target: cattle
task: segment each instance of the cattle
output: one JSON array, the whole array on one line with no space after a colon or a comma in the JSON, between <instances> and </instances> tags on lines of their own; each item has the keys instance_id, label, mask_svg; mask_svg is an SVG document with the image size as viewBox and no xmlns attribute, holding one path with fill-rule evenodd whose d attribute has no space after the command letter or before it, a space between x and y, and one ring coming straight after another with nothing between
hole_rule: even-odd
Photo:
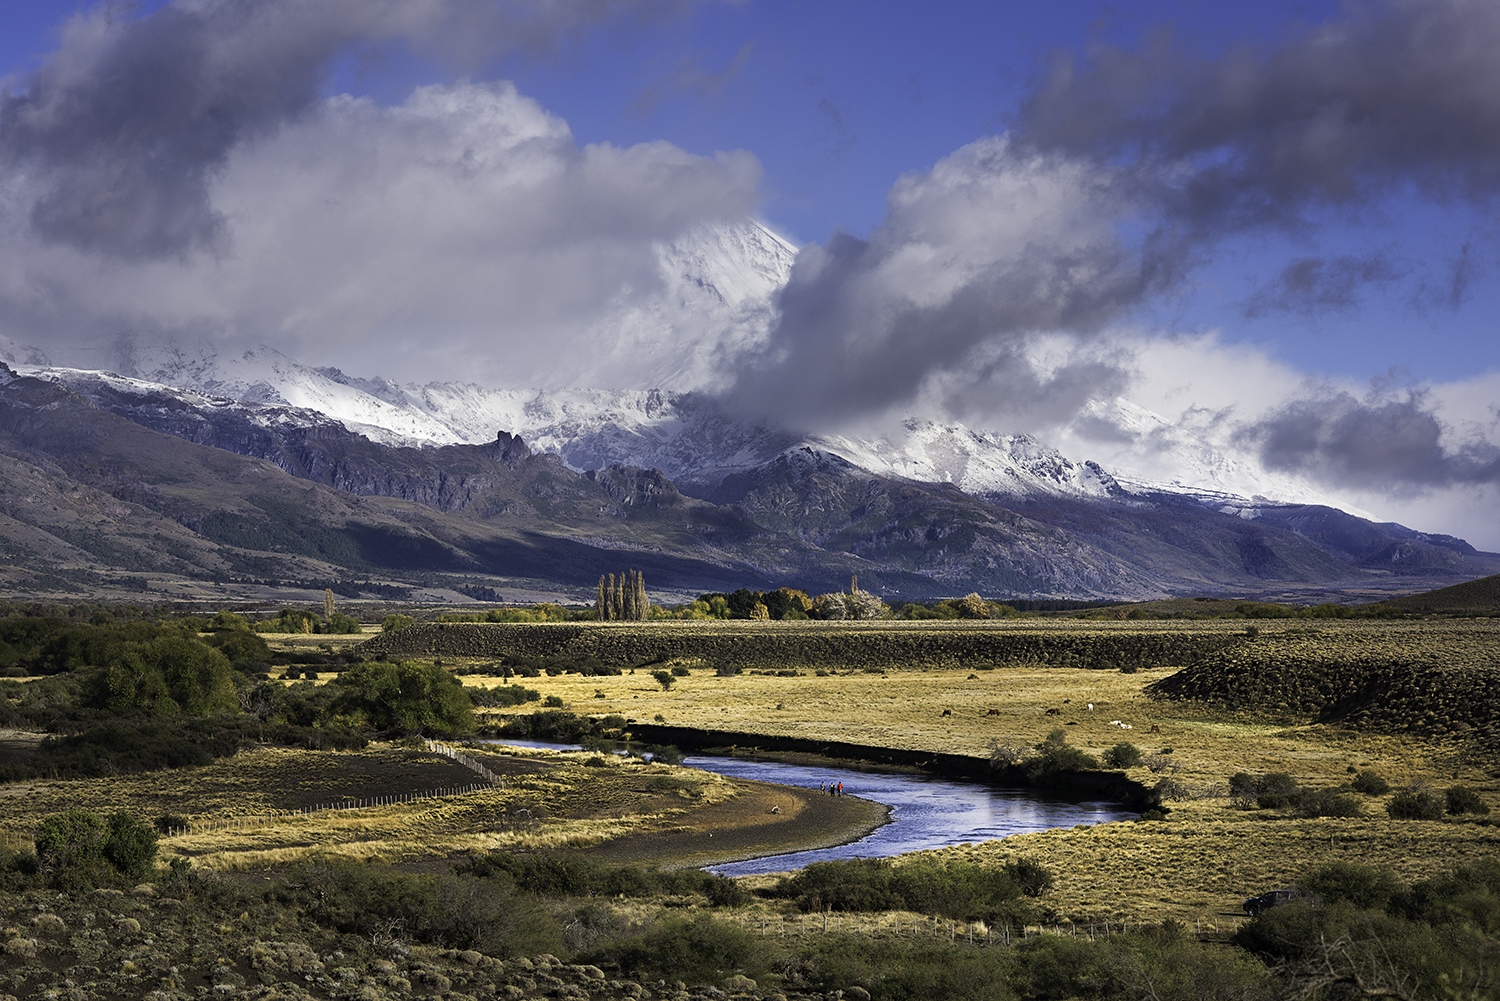
<instances>
[{"instance_id":1,"label":"cattle","mask_svg":"<svg viewBox=\"0 0 1500 1001\"><path fill-rule=\"evenodd\" d=\"M1160 734L1161 732L1159 725L1152 725L1148 732L1154 734Z\"/></svg>"},{"instance_id":2,"label":"cattle","mask_svg":"<svg viewBox=\"0 0 1500 1001\"><path fill-rule=\"evenodd\" d=\"M1061 710L1057 708L1050 708L1045 711L1045 715L1052 716L1056 716L1061 715Z\"/></svg>"},{"instance_id":3,"label":"cattle","mask_svg":"<svg viewBox=\"0 0 1500 1001\"><path fill-rule=\"evenodd\" d=\"M1000 712L998 709L992 708L987 711L986 716L999 716Z\"/></svg>"},{"instance_id":4,"label":"cattle","mask_svg":"<svg viewBox=\"0 0 1500 1001\"><path fill-rule=\"evenodd\" d=\"M952 713L951 709L944 709L941 714L942 717L951 717Z\"/></svg>"}]
</instances>

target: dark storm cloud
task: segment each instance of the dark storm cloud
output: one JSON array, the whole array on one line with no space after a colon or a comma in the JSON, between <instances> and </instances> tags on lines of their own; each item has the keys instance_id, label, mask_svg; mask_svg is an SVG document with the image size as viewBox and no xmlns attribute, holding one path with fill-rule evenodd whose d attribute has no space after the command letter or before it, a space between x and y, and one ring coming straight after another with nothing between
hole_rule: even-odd
<instances>
[{"instance_id":1,"label":"dark storm cloud","mask_svg":"<svg viewBox=\"0 0 1500 1001\"><path fill-rule=\"evenodd\" d=\"M1322 481L1401 493L1417 489L1500 483L1500 448L1481 440L1467 443L1454 450L1443 446L1444 428L1419 392L1395 399L1358 400L1348 392L1297 401L1239 434L1242 441L1255 445L1268 468L1305 474Z\"/></svg>"},{"instance_id":2,"label":"dark storm cloud","mask_svg":"<svg viewBox=\"0 0 1500 1001\"><path fill-rule=\"evenodd\" d=\"M126 7L100 7L67 23L61 48L10 92L0 94L0 165L29 192L25 223L44 240L131 261L178 257L195 251L224 249L226 221L210 202L210 185L238 144L295 120L314 105L331 59L352 47L395 39L470 62L507 49L543 47L574 27L621 9L650 13L679 6L666 0L510 0L180 0L143 17Z\"/></svg>"},{"instance_id":3,"label":"dark storm cloud","mask_svg":"<svg viewBox=\"0 0 1500 1001\"><path fill-rule=\"evenodd\" d=\"M1279 310L1309 315L1353 309L1359 302L1361 293L1367 286L1383 289L1410 273L1410 266L1396 261L1384 251L1366 255L1347 255L1328 258L1307 257L1296 259L1285 266L1274 280L1252 294L1243 306L1244 315L1253 319Z\"/></svg>"},{"instance_id":4,"label":"dark storm cloud","mask_svg":"<svg viewBox=\"0 0 1500 1001\"><path fill-rule=\"evenodd\" d=\"M733 395L743 406L760 399L773 412L840 418L909 405L923 391L970 366L976 353L999 344L1011 367L994 375L998 411L1019 385L1041 385L1029 348L1038 333L1086 338L1174 288L1227 237L1254 231L1302 232L1333 213L1356 222L1387 196L1412 193L1439 202L1490 203L1500 183L1500 4L1464 0L1396 1L1348 7L1341 20L1296 35L1269 49L1238 48L1216 57L1197 54L1162 33L1136 50L1096 46L1082 59L1059 56L1025 101L1008 137L961 149L925 175L904 178L893 191L887 218L865 243L842 237L807 251L782 299L783 316L757 369L743 376ZM1253 312L1281 308L1309 312L1348 308L1363 288L1401 280L1402 262L1374 253L1293 262L1249 304ZM1460 302L1475 275L1467 258L1442 283L1449 302ZM1119 372L1094 368L1100 395L1112 391ZM1065 396L1077 396L1079 383L1068 381Z\"/></svg>"},{"instance_id":5,"label":"dark storm cloud","mask_svg":"<svg viewBox=\"0 0 1500 1001\"><path fill-rule=\"evenodd\" d=\"M1197 54L1163 36L1137 51L1098 46L1083 62L1061 55L1022 109L1018 131L1037 148L1093 157L1122 158L1157 167L1164 207L1178 218L1210 231L1265 223L1296 224L1307 209L1326 205L1359 207L1398 188L1413 188L1432 198L1485 200L1500 190L1500 9L1488 0L1396 0L1348 7L1345 19L1307 32L1268 52L1242 47L1214 59Z\"/></svg>"}]
</instances>

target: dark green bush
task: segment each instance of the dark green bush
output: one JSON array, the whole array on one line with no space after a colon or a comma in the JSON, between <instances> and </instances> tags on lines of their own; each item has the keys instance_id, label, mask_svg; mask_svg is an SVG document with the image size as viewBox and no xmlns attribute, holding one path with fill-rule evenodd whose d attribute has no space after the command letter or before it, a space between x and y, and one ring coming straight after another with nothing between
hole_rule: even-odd
<instances>
[{"instance_id":1,"label":"dark green bush","mask_svg":"<svg viewBox=\"0 0 1500 1001\"><path fill-rule=\"evenodd\" d=\"M1006 863L1002 868L1005 872L1025 896L1032 897L1040 896L1051 890L1055 882L1053 873L1040 863L1026 857L1021 857L1015 861Z\"/></svg>"},{"instance_id":2,"label":"dark green bush","mask_svg":"<svg viewBox=\"0 0 1500 1001\"><path fill-rule=\"evenodd\" d=\"M1389 816L1394 819L1417 820L1440 820L1445 812L1445 800L1432 790L1425 787L1414 787L1397 793L1387 803L1386 809Z\"/></svg>"},{"instance_id":3,"label":"dark green bush","mask_svg":"<svg viewBox=\"0 0 1500 1001\"><path fill-rule=\"evenodd\" d=\"M157 852L157 834L152 828L120 811L106 819L86 810L76 808L46 818L38 829L35 840L37 859L54 886L69 891L86 889L119 877L134 880L144 879L152 870Z\"/></svg>"},{"instance_id":4,"label":"dark green bush","mask_svg":"<svg viewBox=\"0 0 1500 1001\"><path fill-rule=\"evenodd\" d=\"M1142 752L1133 743L1121 742L1104 752L1102 759L1104 764L1112 768L1127 769L1140 765L1143 759Z\"/></svg>"},{"instance_id":5,"label":"dark green bush","mask_svg":"<svg viewBox=\"0 0 1500 1001\"><path fill-rule=\"evenodd\" d=\"M1446 812L1451 815L1471 814L1484 815L1489 814L1489 807L1475 790L1463 785L1454 785L1444 791Z\"/></svg>"},{"instance_id":6,"label":"dark green bush","mask_svg":"<svg viewBox=\"0 0 1500 1001\"><path fill-rule=\"evenodd\" d=\"M1365 770L1359 772L1351 782L1350 786L1354 791L1369 795L1383 795L1390 791L1390 784L1382 775L1372 770Z\"/></svg>"},{"instance_id":7,"label":"dark green bush","mask_svg":"<svg viewBox=\"0 0 1500 1001\"><path fill-rule=\"evenodd\" d=\"M1311 818L1324 817L1352 818L1365 815L1365 806L1358 796L1348 793L1343 793L1333 789L1321 789L1317 790L1303 790L1297 801L1297 812L1299 816Z\"/></svg>"},{"instance_id":8,"label":"dark green bush","mask_svg":"<svg viewBox=\"0 0 1500 1001\"><path fill-rule=\"evenodd\" d=\"M1353 862L1337 861L1312 868L1299 877L1297 885L1300 890L1328 904L1347 903L1362 909L1384 911L1404 888L1393 872L1388 869Z\"/></svg>"},{"instance_id":9,"label":"dark green bush","mask_svg":"<svg viewBox=\"0 0 1500 1001\"><path fill-rule=\"evenodd\" d=\"M1060 772L1096 769L1100 767L1099 760L1079 749L1066 744L1066 731L1059 727L1053 729L1043 741L1035 746L1037 754L1024 759L1018 764L1031 781L1036 782Z\"/></svg>"},{"instance_id":10,"label":"dark green bush","mask_svg":"<svg viewBox=\"0 0 1500 1001\"><path fill-rule=\"evenodd\" d=\"M1294 778L1287 773L1271 772L1262 776L1257 784L1256 799L1257 806L1263 809L1283 809L1295 804L1300 794L1300 789Z\"/></svg>"},{"instance_id":11,"label":"dark green bush","mask_svg":"<svg viewBox=\"0 0 1500 1001\"><path fill-rule=\"evenodd\" d=\"M778 884L774 895L795 900L802 912L906 910L958 919L1019 922L1030 914L1030 906L1023 901L1023 890L1009 871L959 863L909 862L898 866L885 859L853 859L814 863ZM1016 863L1036 893L1046 892L1052 875L1039 865Z\"/></svg>"},{"instance_id":12,"label":"dark green bush","mask_svg":"<svg viewBox=\"0 0 1500 1001\"><path fill-rule=\"evenodd\" d=\"M486 688L467 689L474 705L480 707L510 707L541 700L542 696L540 692L517 684L510 684Z\"/></svg>"},{"instance_id":13,"label":"dark green bush","mask_svg":"<svg viewBox=\"0 0 1500 1001\"><path fill-rule=\"evenodd\" d=\"M272 898L297 908L323 926L366 938L395 927L414 940L459 949L474 949L503 957L561 950L561 927L534 901L529 900L505 879L478 879L458 874L427 875L396 872L380 864L341 862L300 866L271 890Z\"/></svg>"},{"instance_id":14,"label":"dark green bush","mask_svg":"<svg viewBox=\"0 0 1500 1001\"><path fill-rule=\"evenodd\" d=\"M761 955L756 936L705 914L690 918L669 918L640 935L581 957L583 961L599 964L617 964L625 975L636 979L669 978L698 983L719 983L731 975L743 973L753 978L763 975Z\"/></svg>"}]
</instances>

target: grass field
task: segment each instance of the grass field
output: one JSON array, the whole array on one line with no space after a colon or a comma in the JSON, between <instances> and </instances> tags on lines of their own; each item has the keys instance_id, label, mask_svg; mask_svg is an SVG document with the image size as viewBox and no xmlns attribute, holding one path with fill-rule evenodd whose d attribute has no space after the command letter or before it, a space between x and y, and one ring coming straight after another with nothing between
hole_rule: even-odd
<instances>
[{"instance_id":1,"label":"grass field","mask_svg":"<svg viewBox=\"0 0 1500 1001\"><path fill-rule=\"evenodd\" d=\"M996 864L1026 854L1056 872L1056 887L1046 900L1054 920L1082 924L1126 920L1231 921L1245 896L1287 884L1307 865L1337 858L1390 866L1407 880L1442 871L1463 860L1500 853L1500 827L1471 816L1432 821L1394 821L1385 816L1385 796L1365 796L1366 817L1297 819L1282 811L1238 809L1227 793L1231 774L1285 772L1311 788L1339 789L1358 771L1379 771L1393 786L1466 784L1492 808L1500 808L1496 750L1468 729L1422 735L1312 722L1316 715L1283 700L1258 705L1150 698L1146 689L1188 666L1167 662L1105 670L1083 659L993 658L965 667L878 661L927 637L965 635L1007 650L1041 636L1054 651L1072 635L1119 644L1142 636L1183 651L1219 645L1243 655L1245 622L1087 623L1024 620L997 624L862 626L689 624L599 626L600 637L636 649L705 635L726 656L669 658L616 675L566 674L504 679L497 673L465 673L466 686L523 683L578 714L614 714L649 723L987 757L992 742L1029 747L1060 726L1071 744L1097 755L1125 740L1154 758L1129 774L1148 786L1170 778L1188 797L1169 801L1169 819L1074 828L949 849L941 854ZM509 844L587 845L681 816L735 793L731 785L699 773L628 763L586 768L580 755L544 770L535 755L494 755L485 761L508 776L509 786L462 796L280 820L165 839L162 847L216 869L253 869L326 853L412 862ZM198 769L93 782L39 783L6 792L0 838L15 838L47 814L72 806L221 820L473 782L473 775L453 762L409 748L378 744L358 753L259 750ZM1378 656L1382 671L1455 663L1474 676L1499 675L1500 625L1485 621L1438 623L1261 623L1255 643L1270 651L1308 651L1334 674ZM757 627L776 635L779 658L797 636L868 636L887 646L841 667L827 662L756 667L728 677L718 672L738 644L754 645ZM369 636L266 637L276 645L346 648ZM496 658L432 655L449 668L488 671ZM664 691L651 672L673 667L688 671ZM538 702L485 717L539 710Z\"/></svg>"}]
</instances>

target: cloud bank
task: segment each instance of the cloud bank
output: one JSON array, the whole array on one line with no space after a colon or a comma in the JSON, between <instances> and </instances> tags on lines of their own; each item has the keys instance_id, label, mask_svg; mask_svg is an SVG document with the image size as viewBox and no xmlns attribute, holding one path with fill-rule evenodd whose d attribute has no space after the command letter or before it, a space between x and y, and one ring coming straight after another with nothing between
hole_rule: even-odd
<instances>
[{"instance_id":1,"label":"cloud bank","mask_svg":"<svg viewBox=\"0 0 1500 1001\"><path fill-rule=\"evenodd\" d=\"M465 64L512 49L542 49L572 30L611 18L668 13L682 5L646 0L475 3L464 0L178 1L146 17L118 16L105 7L67 23L61 48L38 70L0 97L0 320L12 336L50 345L91 345L123 333L266 342L303 358L432 378L534 376L589 351L588 334L601 315L652 295L659 283L656 246L698 228L754 215L760 166L748 153L694 156L668 143L579 145L564 123L503 82L423 87L397 108L321 92L333 59L394 39Z\"/></svg>"},{"instance_id":2,"label":"cloud bank","mask_svg":"<svg viewBox=\"0 0 1500 1001\"><path fill-rule=\"evenodd\" d=\"M1090 408L1140 381L1137 367L1106 335L1175 294L1231 239L1306 234L1331 221L1358 226L1401 197L1439 205L1464 205L1493 220L1500 178L1500 7L1466 0L1395 1L1348 7L1343 18L1262 49L1243 47L1208 57L1160 33L1138 49L1095 46L1082 58L1060 54L1033 87L1009 133L959 150L927 172L903 178L891 192L886 218L866 241L843 235L805 251L781 299L782 317L756 367L743 375L729 398L741 408L761 407L810 425L861 420L895 408L936 406L959 418L982 414L1044 432L1093 418ZM1500 482L1492 438L1458 437L1427 391L1397 399L1364 397L1344 387L1302 386L1303 395L1270 409L1231 407L1221 420L1235 424L1234 442L1255 448L1268 469L1293 471L1339 486L1409 492L1435 487ZM1392 286L1421 271L1413 297L1457 306L1488 264L1467 246L1441 280L1384 249L1290 261L1245 304L1247 313L1289 311L1312 317L1350 308L1367 288Z\"/></svg>"}]
</instances>

